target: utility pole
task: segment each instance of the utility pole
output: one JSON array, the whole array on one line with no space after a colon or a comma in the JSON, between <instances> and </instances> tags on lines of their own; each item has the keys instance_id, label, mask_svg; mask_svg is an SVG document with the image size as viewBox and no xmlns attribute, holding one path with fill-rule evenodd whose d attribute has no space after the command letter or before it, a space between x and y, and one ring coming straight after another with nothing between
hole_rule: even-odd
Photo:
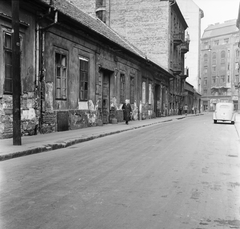
<instances>
[{"instance_id":1,"label":"utility pole","mask_svg":"<svg viewBox=\"0 0 240 229\"><path fill-rule=\"evenodd\" d=\"M21 108L20 110L21 104L20 98L21 92L21 84L20 63L20 47L19 26L19 1L21 0L12 0L12 31L13 29L12 38L12 80L13 86L12 84L13 94L13 145L21 145Z\"/></svg>"}]
</instances>

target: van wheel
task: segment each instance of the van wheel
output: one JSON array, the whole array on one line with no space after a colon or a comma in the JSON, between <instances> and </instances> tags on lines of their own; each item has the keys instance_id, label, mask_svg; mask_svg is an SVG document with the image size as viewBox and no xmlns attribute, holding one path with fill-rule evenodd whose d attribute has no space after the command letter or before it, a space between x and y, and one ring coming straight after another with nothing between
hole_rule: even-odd
<instances>
[{"instance_id":1,"label":"van wheel","mask_svg":"<svg viewBox=\"0 0 240 229\"><path fill-rule=\"evenodd\" d=\"M218 123L217 122L217 120L214 120L214 124Z\"/></svg>"}]
</instances>

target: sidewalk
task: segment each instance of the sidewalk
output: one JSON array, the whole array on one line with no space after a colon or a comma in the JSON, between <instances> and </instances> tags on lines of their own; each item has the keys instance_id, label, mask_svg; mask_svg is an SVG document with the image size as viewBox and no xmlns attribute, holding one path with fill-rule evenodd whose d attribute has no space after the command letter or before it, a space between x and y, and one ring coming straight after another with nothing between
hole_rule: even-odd
<instances>
[{"instance_id":1,"label":"sidewalk","mask_svg":"<svg viewBox=\"0 0 240 229\"><path fill-rule=\"evenodd\" d=\"M10 139L0 139L0 161L22 156L44 152L67 147L75 144L114 134L156 124L185 118L185 115L177 115L175 116L170 116L152 119L143 120L139 121L131 121L128 126L123 122L116 124L109 124L101 126L85 128L81 129L61 132L57 132L48 134L40 134L32 136L26 136L22 137L22 145L18 146L14 146L12 138ZM240 136L240 114L237 114L237 121L235 125L238 132L238 136ZM189 114L187 117L195 116L194 114ZM197 114L198 115L202 114Z\"/></svg>"}]
</instances>

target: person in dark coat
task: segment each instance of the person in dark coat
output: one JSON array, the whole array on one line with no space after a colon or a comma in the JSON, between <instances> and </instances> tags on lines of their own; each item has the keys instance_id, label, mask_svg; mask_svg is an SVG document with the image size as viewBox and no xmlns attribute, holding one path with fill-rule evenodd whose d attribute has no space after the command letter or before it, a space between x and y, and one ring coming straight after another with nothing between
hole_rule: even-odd
<instances>
[{"instance_id":1,"label":"person in dark coat","mask_svg":"<svg viewBox=\"0 0 240 229\"><path fill-rule=\"evenodd\" d=\"M124 118L124 119L126 123L127 125L130 120L132 109L128 99L126 99L125 102L122 107Z\"/></svg>"}]
</instances>

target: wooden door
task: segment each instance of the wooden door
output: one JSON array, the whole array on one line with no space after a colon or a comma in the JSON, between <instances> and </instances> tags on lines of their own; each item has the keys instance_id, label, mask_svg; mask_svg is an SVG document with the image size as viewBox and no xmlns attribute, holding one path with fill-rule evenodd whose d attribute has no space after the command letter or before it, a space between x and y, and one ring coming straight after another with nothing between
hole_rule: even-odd
<instances>
[{"instance_id":1,"label":"wooden door","mask_svg":"<svg viewBox=\"0 0 240 229\"><path fill-rule=\"evenodd\" d=\"M109 123L110 104L110 77L109 73L105 72L103 72L103 78L102 95L102 110L103 120L103 124L105 124Z\"/></svg>"}]
</instances>

